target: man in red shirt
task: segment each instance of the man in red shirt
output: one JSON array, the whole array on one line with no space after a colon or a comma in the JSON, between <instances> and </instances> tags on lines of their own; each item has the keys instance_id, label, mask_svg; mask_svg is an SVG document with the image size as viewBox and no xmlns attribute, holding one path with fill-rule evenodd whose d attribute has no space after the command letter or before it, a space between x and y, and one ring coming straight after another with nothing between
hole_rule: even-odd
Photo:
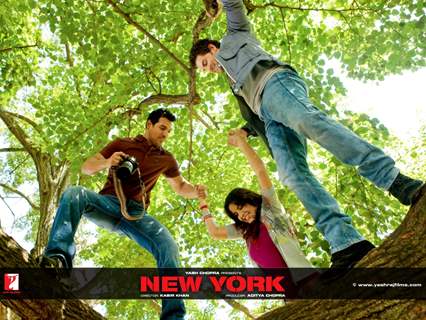
<instances>
[{"instance_id":1,"label":"man in red shirt","mask_svg":"<svg viewBox=\"0 0 426 320\"><path fill-rule=\"evenodd\" d=\"M178 165L172 154L161 147L172 130L172 123L176 120L175 116L165 109L157 109L149 114L146 124L145 134L130 138L115 139L98 153L85 161L82 166L82 172L89 175L94 174L105 169L109 169L109 174L103 189L97 193L80 186L72 186L63 193L52 228L47 246L41 259L41 266L53 266L71 268L75 251L74 236L82 215L102 227L128 237L150 252L156 259L158 268L179 268L178 248L167 228L146 212L150 199L150 193L162 173L176 193L187 198L195 198L205 190L204 186L191 184L182 177L179 171ZM113 174L114 170L127 155L135 158L139 168L129 177L121 181L123 193L127 200L125 206L131 219L125 217L120 207L120 201L116 193ZM161 319L183 319L185 314L183 299L164 299Z\"/></svg>"}]
</instances>

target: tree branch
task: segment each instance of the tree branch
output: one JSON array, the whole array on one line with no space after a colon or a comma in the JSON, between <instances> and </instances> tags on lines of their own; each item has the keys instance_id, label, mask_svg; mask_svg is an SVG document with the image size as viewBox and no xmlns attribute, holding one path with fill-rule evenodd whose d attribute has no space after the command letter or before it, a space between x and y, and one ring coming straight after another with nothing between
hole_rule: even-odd
<instances>
[{"instance_id":1,"label":"tree branch","mask_svg":"<svg viewBox=\"0 0 426 320\"><path fill-rule=\"evenodd\" d=\"M161 94L162 92L162 86L160 78L149 68L145 68L145 72L144 73L147 80L151 87L157 94ZM151 75L154 77L158 84L158 89L156 88L155 87L150 78L150 74Z\"/></svg>"},{"instance_id":2,"label":"tree branch","mask_svg":"<svg viewBox=\"0 0 426 320\"><path fill-rule=\"evenodd\" d=\"M142 106L146 105L159 104L167 104L165 105L176 104L185 105L189 103L190 100L189 95L176 95L159 94L155 95L152 95L144 99L140 102L136 108L129 108L122 114L131 117L135 115L141 114L142 110ZM77 135L72 137L69 141L74 140L86 133L95 127L105 119L108 115L117 110L121 108L125 108L122 104L117 106L111 107L109 110L90 126L83 130L79 131ZM194 112L195 116L206 128L210 128L210 125L206 122ZM196 96L196 103L200 102L199 96ZM64 145L69 145L68 142Z\"/></svg>"},{"instance_id":3,"label":"tree branch","mask_svg":"<svg viewBox=\"0 0 426 320\"><path fill-rule=\"evenodd\" d=\"M25 148L14 147L10 147L8 148L0 148L0 152L18 152L25 151Z\"/></svg>"},{"instance_id":4,"label":"tree branch","mask_svg":"<svg viewBox=\"0 0 426 320\"><path fill-rule=\"evenodd\" d=\"M18 46L6 48L0 49L0 53L8 52L13 50L20 49L24 49L29 48L36 47L39 45L37 43L30 45Z\"/></svg>"},{"instance_id":5,"label":"tree branch","mask_svg":"<svg viewBox=\"0 0 426 320\"><path fill-rule=\"evenodd\" d=\"M188 88L189 88L189 100L187 105L190 111L190 114L196 117L200 121L208 128L211 127L201 119L195 112L192 107L194 105L200 103L199 97L196 91L196 70L192 65L189 74L190 76ZM204 9L200 14L193 28L192 34L193 36L193 44L198 40L202 30L206 28L212 23L214 19L208 16ZM214 123L216 127L218 126Z\"/></svg>"},{"instance_id":6,"label":"tree branch","mask_svg":"<svg viewBox=\"0 0 426 320\"><path fill-rule=\"evenodd\" d=\"M12 223L14 223L16 219L16 215L10 207L6 201L3 196L0 195L0 199L2 200L5 205L9 210L13 216L14 218L14 222Z\"/></svg>"},{"instance_id":7,"label":"tree branch","mask_svg":"<svg viewBox=\"0 0 426 320\"><path fill-rule=\"evenodd\" d=\"M289 57L288 61L290 65L292 63L292 59L291 44L289 37L287 25L285 19L285 14L283 9L281 7L280 12L283 23L284 28L284 32L287 40L287 45Z\"/></svg>"},{"instance_id":8,"label":"tree branch","mask_svg":"<svg viewBox=\"0 0 426 320\"><path fill-rule=\"evenodd\" d=\"M192 100L190 95L176 95L158 94L156 95L152 95L144 99L140 102L136 108L130 109L125 112L130 116L142 113L141 112L142 106L146 105L159 104L166 104L168 105L173 104L186 105L189 109L191 113L192 104L196 104L200 103L200 98L196 93L194 98ZM192 111L195 118L203 124L206 128L210 128L210 125L203 119L194 111ZM191 107L188 106L191 104Z\"/></svg>"},{"instance_id":9,"label":"tree branch","mask_svg":"<svg viewBox=\"0 0 426 320\"><path fill-rule=\"evenodd\" d=\"M17 194L26 200L29 204L34 210L40 210L40 207L35 204L35 203L30 200L30 198L18 190L10 186L6 185L2 183L0 183L0 187L1 187L9 191L10 192Z\"/></svg>"},{"instance_id":10,"label":"tree branch","mask_svg":"<svg viewBox=\"0 0 426 320\"><path fill-rule=\"evenodd\" d=\"M23 319L74 319L97 320L106 319L87 304L83 300L74 299L1 299L1 303L10 308L19 316ZM39 267L35 260L31 257L29 253L20 246L13 238L9 236L0 229L0 257L8 257L0 259L0 268L35 268ZM58 285L57 290L63 290Z\"/></svg>"},{"instance_id":11,"label":"tree branch","mask_svg":"<svg viewBox=\"0 0 426 320\"><path fill-rule=\"evenodd\" d=\"M7 113L12 116L16 118L20 119L26 122L32 126L37 132L41 134L42 132L40 126L35 122L27 117L20 114L4 110L2 111L6 113Z\"/></svg>"},{"instance_id":12,"label":"tree branch","mask_svg":"<svg viewBox=\"0 0 426 320\"><path fill-rule=\"evenodd\" d=\"M208 16L207 15L205 11L203 10L199 15L199 16L193 28L192 34L193 36L193 42L196 42L199 38L200 35L202 31L210 25L213 21L213 19Z\"/></svg>"},{"instance_id":13,"label":"tree branch","mask_svg":"<svg viewBox=\"0 0 426 320\"><path fill-rule=\"evenodd\" d=\"M231 299L225 299L223 300L233 308L245 314L248 318L253 319L255 319L256 318L252 315L247 307L240 303L235 300Z\"/></svg>"},{"instance_id":14,"label":"tree branch","mask_svg":"<svg viewBox=\"0 0 426 320\"><path fill-rule=\"evenodd\" d=\"M345 12L354 12L361 11L376 12L380 11L379 9L367 8L358 7L356 8L342 8L338 9L330 8L305 7L300 6L296 7L297 6L291 6L280 4L273 2L266 3L261 5L257 5L253 4L250 0L243 0L244 4L246 7L249 13L257 9L264 9L268 7L272 7L291 10L302 11L311 11L334 12L338 13Z\"/></svg>"},{"instance_id":15,"label":"tree branch","mask_svg":"<svg viewBox=\"0 0 426 320\"><path fill-rule=\"evenodd\" d=\"M209 113L201 109L201 111L204 115L208 117L209 119L213 124L215 128L219 130L220 129L217 122L215 121Z\"/></svg>"},{"instance_id":16,"label":"tree branch","mask_svg":"<svg viewBox=\"0 0 426 320\"><path fill-rule=\"evenodd\" d=\"M74 61L72 57L71 50L69 43L65 43L65 47L66 57L68 63L71 69L72 68L74 67ZM78 95L79 95L80 99L82 99L82 96L79 84L79 81L76 75L75 75L73 71L72 73L75 83L75 88Z\"/></svg>"},{"instance_id":17,"label":"tree branch","mask_svg":"<svg viewBox=\"0 0 426 320\"><path fill-rule=\"evenodd\" d=\"M155 300L152 299L150 300L149 301L150 304L158 314L159 317L161 314L162 308L161 304L160 304Z\"/></svg>"},{"instance_id":18,"label":"tree branch","mask_svg":"<svg viewBox=\"0 0 426 320\"><path fill-rule=\"evenodd\" d=\"M188 73L190 73L190 68L184 63L173 53L166 47L157 39L150 33L140 25L140 24L130 17L130 15L122 10L114 1L110 0L105 0L106 2L112 6L114 11L116 12L125 19L128 24L132 25L137 29L147 36L150 40L152 42L156 45L157 45L163 50L174 60Z\"/></svg>"},{"instance_id":19,"label":"tree branch","mask_svg":"<svg viewBox=\"0 0 426 320\"><path fill-rule=\"evenodd\" d=\"M188 162L188 176L189 182L191 179L191 168L192 164L193 148L193 109L191 104L188 105L189 111L189 143Z\"/></svg>"},{"instance_id":20,"label":"tree branch","mask_svg":"<svg viewBox=\"0 0 426 320\"><path fill-rule=\"evenodd\" d=\"M32 145L28 136L24 131L16 122L10 112L3 110L0 106L0 117L6 125L12 134L15 136L25 149L31 156L34 160L36 159L36 155L37 151L36 150Z\"/></svg>"},{"instance_id":21,"label":"tree branch","mask_svg":"<svg viewBox=\"0 0 426 320\"><path fill-rule=\"evenodd\" d=\"M137 109L140 109L143 105L162 104L177 104L184 105L190 103L189 96L187 95L172 95L162 94L158 94L156 95L152 95L142 100L138 105ZM197 96L195 103L199 103L201 99Z\"/></svg>"}]
</instances>

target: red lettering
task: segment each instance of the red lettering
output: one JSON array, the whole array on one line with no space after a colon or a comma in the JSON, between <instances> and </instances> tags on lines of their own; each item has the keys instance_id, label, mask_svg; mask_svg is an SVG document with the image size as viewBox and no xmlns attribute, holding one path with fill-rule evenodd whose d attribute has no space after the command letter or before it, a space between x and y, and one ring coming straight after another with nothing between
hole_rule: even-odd
<instances>
[{"instance_id":1,"label":"red lettering","mask_svg":"<svg viewBox=\"0 0 426 320\"><path fill-rule=\"evenodd\" d=\"M141 276L140 281L140 292L178 292L180 287L183 293L188 291L195 292L200 291L200 287L202 282L202 277L200 276L195 277L191 276L187 277L183 276L155 276L151 277L147 276ZM160 287L160 280L161 282L161 290Z\"/></svg>"},{"instance_id":2,"label":"red lettering","mask_svg":"<svg viewBox=\"0 0 426 320\"><path fill-rule=\"evenodd\" d=\"M253 292L256 288L258 292L264 292L265 290L265 278L262 276L253 276L248 278L247 291L249 292Z\"/></svg>"},{"instance_id":3,"label":"red lettering","mask_svg":"<svg viewBox=\"0 0 426 320\"><path fill-rule=\"evenodd\" d=\"M240 292L245 290L246 286L246 280L244 277L240 276L232 276L227 280L226 284L226 288L231 292ZM234 282L238 282L238 287L236 287L234 286Z\"/></svg>"},{"instance_id":4,"label":"red lettering","mask_svg":"<svg viewBox=\"0 0 426 320\"><path fill-rule=\"evenodd\" d=\"M272 291L274 290L278 292L285 292L285 288L282 287L280 283L284 278L284 276L278 276L274 278L270 277L272 276L267 276L266 283L266 291Z\"/></svg>"},{"instance_id":5,"label":"red lettering","mask_svg":"<svg viewBox=\"0 0 426 320\"><path fill-rule=\"evenodd\" d=\"M189 291L193 292L197 292L200 290L200 286L202 281L202 277L198 276L197 277L189 276L187 277L179 277L179 283L181 288L183 292L187 292Z\"/></svg>"},{"instance_id":6,"label":"red lettering","mask_svg":"<svg viewBox=\"0 0 426 320\"><path fill-rule=\"evenodd\" d=\"M178 292L177 284L178 278L177 276L163 276L162 279L162 291L167 292Z\"/></svg>"},{"instance_id":7,"label":"red lettering","mask_svg":"<svg viewBox=\"0 0 426 320\"><path fill-rule=\"evenodd\" d=\"M210 275L209 279L213 285L214 287L215 292L220 292L223 285L226 280L226 277L224 276L222 276L218 278L211 276Z\"/></svg>"},{"instance_id":8,"label":"red lettering","mask_svg":"<svg viewBox=\"0 0 426 320\"><path fill-rule=\"evenodd\" d=\"M140 291L143 292L147 292L148 290L154 292L159 292L159 284L160 284L158 276L153 277L152 281L149 276L141 276L140 281Z\"/></svg>"}]
</instances>

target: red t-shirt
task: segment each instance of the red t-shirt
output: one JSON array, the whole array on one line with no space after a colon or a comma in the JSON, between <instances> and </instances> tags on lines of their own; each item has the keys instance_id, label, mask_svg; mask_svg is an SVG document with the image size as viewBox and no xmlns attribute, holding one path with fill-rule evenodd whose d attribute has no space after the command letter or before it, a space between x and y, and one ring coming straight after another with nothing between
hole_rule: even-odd
<instances>
[{"instance_id":1,"label":"red t-shirt","mask_svg":"<svg viewBox=\"0 0 426 320\"><path fill-rule=\"evenodd\" d=\"M138 162L142 180L145 185L146 197L146 202L145 206L148 207L150 200L150 192L155 185L160 175L163 174L167 177L173 178L179 176L180 173L177 162L172 154L161 147L157 147L150 144L146 138L141 134L134 138L120 138L113 141L100 151L103 157L107 159L115 152L121 151L136 158ZM122 182L123 191L127 199L131 199L140 202L142 201L140 182L136 171L132 176ZM113 182L112 171L109 170L108 177L103 189L98 193L116 195Z\"/></svg>"}]
</instances>

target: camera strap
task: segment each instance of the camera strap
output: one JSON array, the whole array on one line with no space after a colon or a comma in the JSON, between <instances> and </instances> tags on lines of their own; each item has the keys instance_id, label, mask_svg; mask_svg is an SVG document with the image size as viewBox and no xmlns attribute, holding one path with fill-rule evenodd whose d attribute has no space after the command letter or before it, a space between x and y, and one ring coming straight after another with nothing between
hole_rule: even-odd
<instances>
[{"instance_id":1,"label":"camera strap","mask_svg":"<svg viewBox=\"0 0 426 320\"><path fill-rule=\"evenodd\" d=\"M144 215L144 210L141 214L133 216L129 215L127 209L126 202L126 197L123 191L121 181L116 175L116 168L112 168L112 170L113 182L116 193L120 203L120 209L122 216L128 220L132 221L141 219ZM145 187L142 180L141 180L139 168L137 170L141 189L143 206L145 207Z\"/></svg>"}]
</instances>

